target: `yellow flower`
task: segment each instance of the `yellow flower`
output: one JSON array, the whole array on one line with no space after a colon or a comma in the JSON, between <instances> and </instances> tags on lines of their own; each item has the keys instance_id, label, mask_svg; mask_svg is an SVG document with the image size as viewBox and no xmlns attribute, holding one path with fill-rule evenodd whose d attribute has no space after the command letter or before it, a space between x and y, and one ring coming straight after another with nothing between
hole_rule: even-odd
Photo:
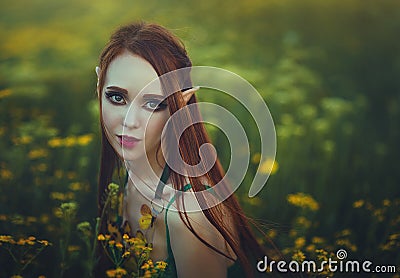
<instances>
[{"instance_id":1,"label":"yellow flower","mask_svg":"<svg viewBox=\"0 0 400 278\"><path fill-rule=\"evenodd\" d=\"M358 200L354 202L353 205L354 208L359 208L363 206L364 204L364 200Z\"/></svg>"},{"instance_id":2,"label":"yellow flower","mask_svg":"<svg viewBox=\"0 0 400 278\"><path fill-rule=\"evenodd\" d=\"M125 233L123 236L124 241L125 240L129 239L129 235Z\"/></svg>"},{"instance_id":3,"label":"yellow flower","mask_svg":"<svg viewBox=\"0 0 400 278\"><path fill-rule=\"evenodd\" d=\"M60 147L63 145L63 140L61 138L55 137L57 138L53 138L48 141L48 145L53 148Z\"/></svg>"},{"instance_id":4,"label":"yellow flower","mask_svg":"<svg viewBox=\"0 0 400 278\"><path fill-rule=\"evenodd\" d=\"M152 274L151 276L151 271L150 270L146 270L144 274L143 278L151 278Z\"/></svg>"},{"instance_id":5,"label":"yellow flower","mask_svg":"<svg viewBox=\"0 0 400 278\"><path fill-rule=\"evenodd\" d=\"M7 169L0 169L0 177L3 179L11 179L13 176L12 172Z\"/></svg>"},{"instance_id":6,"label":"yellow flower","mask_svg":"<svg viewBox=\"0 0 400 278\"><path fill-rule=\"evenodd\" d=\"M69 187L70 189L74 191L78 191L83 189L83 185L81 183L77 182L74 182L70 184Z\"/></svg>"},{"instance_id":7,"label":"yellow flower","mask_svg":"<svg viewBox=\"0 0 400 278\"><path fill-rule=\"evenodd\" d=\"M118 249L122 249L123 247L123 245L119 242L118 241L115 245Z\"/></svg>"},{"instance_id":8,"label":"yellow flower","mask_svg":"<svg viewBox=\"0 0 400 278\"><path fill-rule=\"evenodd\" d=\"M295 248L298 249L302 248L305 244L306 241L304 237L300 237L296 239L295 242Z\"/></svg>"},{"instance_id":9,"label":"yellow flower","mask_svg":"<svg viewBox=\"0 0 400 278\"><path fill-rule=\"evenodd\" d=\"M287 197L288 202L293 205L298 207L310 209L310 210L315 211L319 209L319 205L309 194L301 193L302 192L294 194L289 194Z\"/></svg>"},{"instance_id":10,"label":"yellow flower","mask_svg":"<svg viewBox=\"0 0 400 278\"><path fill-rule=\"evenodd\" d=\"M25 245L26 244L26 240L21 238L15 243L18 245Z\"/></svg>"},{"instance_id":11,"label":"yellow flower","mask_svg":"<svg viewBox=\"0 0 400 278\"><path fill-rule=\"evenodd\" d=\"M63 142L64 146L69 147L73 146L74 144L75 146L76 138L75 136L70 136L65 138L64 138Z\"/></svg>"},{"instance_id":12,"label":"yellow flower","mask_svg":"<svg viewBox=\"0 0 400 278\"><path fill-rule=\"evenodd\" d=\"M45 246L47 246L51 244L46 240L40 240L37 242Z\"/></svg>"},{"instance_id":13,"label":"yellow flower","mask_svg":"<svg viewBox=\"0 0 400 278\"><path fill-rule=\"evenodd\" d=\"M128 257L130 256L130 252L129 251L125 251L123 255L122 256L123 258Z\"/></svg>"},{"instance_id":14,"label":"yellow flower","mask_svg":"<svg viewBox=\"0 0 400 278\"><path fill-rule=\"evenodd\" d=\"M386 206L390 206L391 205L391 201L387 199L384 199L383 201L383 205Z\"/></svg>"},{"instance_id":15,"label":"yellow flower","mask_svg":"<svg viewBox=\"0 0 400 278\"><path fill-rule=\"evenodd\" d=\"M103 234L99 234L97 238L99 241L103 241L106 240L105 236Z\"/></svg>"},{"instance_id":16,"label":"yellow flower","mask_svg":"<svg viewBox=\"0 0 400 278\"><path fill-rule=\"evenodd\" d=\"M8 243L12 241L13 240L12 236L8 235L0 235L0 242Z\"/></svg>"},{"instance_id":17,"label":"yellow flower","mask_svg":"<svg viewBox=\"0 0 400 278\"><path fill-rule=\"evenodd\" d=\"M37 149L31 150L28 154L28 158L33 159L42 158L47 156L48 155L48 151L44 149L40 148L42 149Z\"/></svg>"},{"instance_id":18,"label":"yellow flower","mask_svg":"<svg viewBox=\"0 0 400 278\"><path fill-rule=\"evenodd\" d=\"M122 277L127 274L127 271L125 269L118 267L115 269L107 270L106 273L108 277L113 278L115 277L116 278Z\"/></svg>"},{"instance_id":19,"label":"yellow flower","mask_svg":"<svg viewBox=\"0 0 400 278\"><path fill-rule=\"evenodd\" d=\"M305 217L304 216L300 216L296 218L296 224L297 224L303 227L308 228L311 226L312 222Z\"/></svg>"},{"instance_id":20,"label":"yellow flower","mask_svg":"<svg viewBox=\"0 0 400 278\"><path fill-rule=\"evenodd\" d=\"M92 140L93 139L93 135L91 134L87 134L85 135L79 136L77 139L77 144L83 146L85 146L89 144Z\"/></svg>"},{"instance_id":21,"label":"yellow flower","mask_svg":"<svg viewBox=\"0 0 400 278\"><path fill-rule=\"evenodd\" d=\"M268 158L267 160L263 161L260 165L260 172L265 174L269 174L272 175L276 173L276 172L279 168L278 162L272 159Z\"/></svg>"},{"instance_id":22,"label":"yellow flower","mask_svg":"<svg viewBox=\"0 0 400 278\"><path fill-rule=\"evenodd\" d=\"M157 261L156 264L156 268L163 270L167 267L167 263L163 261Z\"/></svg>"},{"instance_id":23,"label":"yellow flower","mask_svg":"<svg viewBox=\"0 0 400 278\"><path fill-rule=\"evenodd\" d=\"M4 90L0 90L0 99L8 96L11 95L12 92L11 89L2 89Z\"/></svg>"},{"instance_id":24,"label":"yellow flower","mask_svg":"<svg viewBox=\"0 0 400 278\"><path fill-rule=\"evenodd\" d=\"M298 262L303 262L305 259L306 258L303 252L299 250L297 251L293 254L292 259Z\"/></svg>"},{"instance_id":25,"label":"yellow flower","mask_svg":"<svg viewBox=\"0 0 400 278\"><path fill-rule=\"evenodd\" d=\"M313 237L312 240L313 243L318 244L324 243L324 239L320 237Z\"/></svg>"}]
</instances>

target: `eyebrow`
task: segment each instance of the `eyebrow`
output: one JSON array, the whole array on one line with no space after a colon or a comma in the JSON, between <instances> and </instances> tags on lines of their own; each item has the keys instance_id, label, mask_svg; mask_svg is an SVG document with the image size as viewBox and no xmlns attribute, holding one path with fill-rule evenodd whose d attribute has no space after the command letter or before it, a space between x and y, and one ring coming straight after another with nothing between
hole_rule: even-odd
<instances>
[{"instance_id":1,"label":"eyebrow","mask_svg":"<svg viewBox=\"0 0 400 278\"><path fill-rule=\"evenodd\" d=\"M121 93L127 95L128 95L128 91L125 89L115 86L109 86L105 89Z\"/></svg>"},{"instance_id":2,"label":"eyebrow","mask_svg":"<svg viewBox=\"0 0 400 278\"><path fill-rule=\"evenodd\" d=\"M163 95L147 93L143 95L143 99L156 99L161 101L165 100L165 97ZM105 89L112 91L121 93L127 96L129 96L128 90L121 88L117 86L109 86Z\"/></svg>"},{"instance_id":3,"label":"eyebrow","mask_svg":"<svg viewBox=\"0 0 400 278\"><path fill-rule=\"evenodd\" d=\"M154 94L144 94L143 97L143 99L155 99L160 100L160 101L165 99L166 98L162 95Z\"/></svg>"}]
</instances>

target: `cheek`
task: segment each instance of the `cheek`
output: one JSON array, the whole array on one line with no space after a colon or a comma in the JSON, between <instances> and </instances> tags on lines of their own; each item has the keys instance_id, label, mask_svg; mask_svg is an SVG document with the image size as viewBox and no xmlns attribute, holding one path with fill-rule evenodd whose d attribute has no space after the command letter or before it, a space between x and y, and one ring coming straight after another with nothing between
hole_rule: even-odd
<instances>
[{"instance_id":1,"label":"cheek","mask_svg":"<svg viewBox=\"0 0 400 278\"><path fill-rule=\"evenodd\" d=\"M146 139L154 143L160 141L162 131L165 125L169 115L167 111L161 111L163 112L156 113L152 115L149 121L146 129L145 134Z\"/></svg>"},{"instance_id":2,"label":"cheek","mask_svg":"<svg viewBox=\"0 0 400 278\"><path fill-rule=\"evenodd\" d=\"M101 112L102 114L103 124L104 122L105 127L110 128L114 127L117 123L118 125L118 118L115 112L109 105L103 104Z\"/></svg>"}]
</instances>

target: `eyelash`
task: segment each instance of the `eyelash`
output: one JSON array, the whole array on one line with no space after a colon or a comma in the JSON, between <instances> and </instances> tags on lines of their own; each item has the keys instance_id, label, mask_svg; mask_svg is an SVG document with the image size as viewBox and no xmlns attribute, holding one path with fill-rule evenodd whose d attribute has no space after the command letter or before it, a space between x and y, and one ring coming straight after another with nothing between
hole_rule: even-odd
<instances>
[{"instance_id":1,"label":"eyelash","mask_svg":"<svg viewBox=\"0 0 400 278\"><path fill-rule=\"evenodd\" d=\"M124 97L119 93L113 92L105 92L105 95L108 100L112 103L116 105L122 105L126 104ZM115 96L120 97L122 97L120 98L124 101L123 103L119 102L112 98L117 97Z\"/></svg>"},{"instance_id":2,"label":"eyelash","mask_svg":"<svg viewBox=\"0 0 400 278\"><path fill-rule=\"evenodd\" d=\"M124 98L120 93L114 92L105 92L106 97L112 104L119 105L125 105L126 103L125 99ZM153 111L159 111L164 109L168 106L167 105L164 101L162 102L160 102L156 100L148 100L143 106L147 109ZM153 108L146 106L150 103L156 103L158 107L154 108ZM114 97L121 97L121 100L125 101L123 103L115 100Z\"/></svg>"}]
</instances>

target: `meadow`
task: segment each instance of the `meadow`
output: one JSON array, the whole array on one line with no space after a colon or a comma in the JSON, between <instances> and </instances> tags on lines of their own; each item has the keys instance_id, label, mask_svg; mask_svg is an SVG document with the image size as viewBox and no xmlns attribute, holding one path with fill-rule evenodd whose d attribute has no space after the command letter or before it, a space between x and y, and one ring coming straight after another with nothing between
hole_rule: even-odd
<instances>
[{"instance_id":1,"label":"meadow","mask_svg":"<svg viewBox=\"0 0 400 278\"><path fill-rule=\"evenodd\" d=\"M371 277L400 277L400 127L400 45L397 40L400 27L400 2L394 0L372 1L351 0L345 1L288 0L214 1L93 1L63 0L13 1L5 0L0 5L0 190L0 277L89 277L93 262L93 246L99 239L95 229L97 213L96 205L100 142L95 68L101 50L112 31L122 24L138 20L157 22L169 28L183 40L194 64L224 68L238 74L250 82L264 98L274 120L277 136L277 153L271 175L262 191L254 199L247 196L249 186L260 161L258 131L249 113L238 103L219 94L197 94L201 101L224 104L246 127L251 149L249 170L242 185L236 193L247 214L255 220L285 258L301 262L305 260L321 261L336 257L336 251L347 250L347 259L370 260L376 265L395 265L398 273L382 274L356 274ZM229 145L219 131L209 127L211 136L224 165L229 166ZM333 273L326 270L316 273L303 273L304 276L342 277L343 273ZM271 247L267 238L258 233L261 244ZM109 277L124 277L123 273L112 272Z\"/></svg>"}]
</instances>

